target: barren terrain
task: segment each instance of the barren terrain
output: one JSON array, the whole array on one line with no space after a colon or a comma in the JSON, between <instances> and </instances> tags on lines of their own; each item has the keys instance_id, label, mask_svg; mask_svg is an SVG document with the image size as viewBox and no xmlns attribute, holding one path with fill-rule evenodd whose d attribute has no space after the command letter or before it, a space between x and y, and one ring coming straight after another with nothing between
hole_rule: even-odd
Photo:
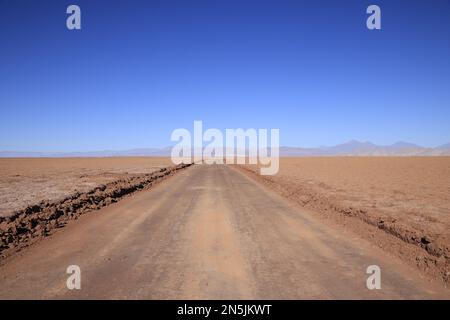
<instances>
[{"instance_id":1,"label":"barren terrain","mask_svg":"<svg viewBox=\"0 0 450 320\"><path fill-rule=\"evenodd\" d=\"M253 177L269 186L277 192L303 206L328 216L343 216L361 220L382 230L406 242L422 248L431 256L411 257L422 269L437 268L444 281L448 282L450 275L450 157L319 157L315 158L280 158L280 170L276 176L261 176L252 173L258 172L256 166L244 166L245 171L250 172ZM353 224L348 218L344 223Z\"/></svg>"},{"instance_id":2,"label":"barren terrain","mask_svg":"<svg viewBox=\"0 0 450 320\"><path fill-rule=\"evenodd\" d=\"M441 284L448 285L450 277L449 230L450 158L285 158L281 159L280 172L274 176L259 176L255 166L198 165L190 166L173 166L168 158L38 159L1 159L3 215L0 219L0 298L166 298L203 299L340 298L450 298L450 293ZM74 263L83 269L83 291L68 291L65 285L65 267ZM383 269L383 290L371 291L365 287L366 268L374 263ZM97 214L83 214L92 210Z\"/></svg>"},{"instance_id":3,"label":"barren terrain","mask_svg":"<svg viewBox=\"0 0 450 320\"><path fill-rule=\"evenodd\" d=\"M57 200L75 192L86 192L100 185L120 179L153 172L173 164L169 158L133 157L111 158L6 158L0 159L0 217L11 215L14 210L19 210L38 203L42 200Z\"/></svg>"},{"instance_id":4,"label":"barren terrain","mask_svg":"<svg viewBox=\"0 0 450 320\"><path fill-rule=\"evenodd\" d=\"M389 256L366 240L337 226L328 226L307 211L294 205L230 166L216 165L196 165L179 172L148 190L142 191L90 214L84 215L61 230L17 254L0 261L0 298L77 299L403 299L449 299L450 293L439 284L425 279L397 258ZM378 265L382 271L381 290L370 290L366 287L367 269L371 265ZM65 271L69 265L78 265L81 271L81 290L69 290L66 285L68 275Z\"/></svg>"}]
</instances>

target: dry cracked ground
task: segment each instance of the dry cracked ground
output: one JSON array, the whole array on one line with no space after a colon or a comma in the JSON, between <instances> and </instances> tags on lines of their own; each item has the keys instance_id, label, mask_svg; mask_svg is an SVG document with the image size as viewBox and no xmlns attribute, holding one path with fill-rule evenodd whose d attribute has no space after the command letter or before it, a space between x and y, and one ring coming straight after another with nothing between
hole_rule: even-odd
<instances>
[{"instance_id":1,"label":"dry cracked ground","mask_svg":"<svg viewBox=\"0 0 450 320\"><path fill-rule=\"evenodd\" d=\"M75 175L70 196L60 196L40 202L41 195L30 202L40 203L3 212L1 236L4 245L0 262L0 299L300 299L450 299L450 291L445 287L446 251L439 256L426 246L446 237L431 233L428 244L401 238L401 233L386 211L381 211L390 229L372 221L369 210L364 214L353 214L359 207L354 205L350 215L345 211L348 199L361 199L346 186L352 178L345 179L345 171L336 166L334 172L341 172L342 185L340 191L349 198L338 198L331 182L319 174L308 176L309 185L303 182L300 174L309 175L312 169L302 173L301 166L291 169L290 181L286 182L286 170L266 181L254 174L255 168L223 165L199 165L176 167L169 164L166 159L129 159L116 160L108 170L120 175L114 179L100 182L85 190L75 187L80 175ZM366 285L367 267L375 264L381 268L381 290L369 290ZM81 290L68 290L66 282L69 276L66 272L69 265L78 265L81 271ZM101 180L100 159L83 160L83 168L91 168ZM320 182L329 189L330 199L310 186ZM78 172L76 160L72 160L69 171ZM59 178L64 178L64 169L55 169ZM45 186L52 185L51 179L41 177ZM8 192L2 171L1 187ZM401 220L403 228L409 227L407 217ZM47 158L46 167L58 166ZM12 232L6 247L5 232ZM8 174L27 175L10 169ZM444 209L448 204L444 198L440 203ZM448 159L442 165L445 171L449 164ZM138 172L142 166L147 166L146 172ZM449 177L441 173L441 181ZM92 179L87 173L83 179ZM432 224L434 232L440 229ZM352 167L351 161L343 166ZM38 171L39 164L31 167ZM28 173L29 182L34 175ZM357 169L347 171L357 173ZM31 183L28 188L36 187Z\"/></svg>"}]
</instances>

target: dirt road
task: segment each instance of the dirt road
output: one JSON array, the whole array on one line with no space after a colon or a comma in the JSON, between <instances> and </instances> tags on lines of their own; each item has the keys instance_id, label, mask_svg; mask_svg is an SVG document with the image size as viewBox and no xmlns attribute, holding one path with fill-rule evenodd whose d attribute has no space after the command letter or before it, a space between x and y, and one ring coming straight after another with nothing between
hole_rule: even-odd
<instances>
[{"instance_id":1,"label":"dirt road","mask_svg":"<svg viewBox=\"0 0 450 320\"><path fill-rule=\"evenodd\" d=\"M184 170L151 190L142 192L96 212L85 215L50 237L0 262L0 299L23 298L150 299L305 299L428 298L450 298L449 291L436 284L420 278L417 272L356 236L334 227L327 226L315 217L274 194L231 167L203 165ZM366 285L366 267L377 264L381 269L382 290L367 290ZM78 265L81 269L81 290L68 290L66 268L70 265Z\"/></svg>"}]
</instances>

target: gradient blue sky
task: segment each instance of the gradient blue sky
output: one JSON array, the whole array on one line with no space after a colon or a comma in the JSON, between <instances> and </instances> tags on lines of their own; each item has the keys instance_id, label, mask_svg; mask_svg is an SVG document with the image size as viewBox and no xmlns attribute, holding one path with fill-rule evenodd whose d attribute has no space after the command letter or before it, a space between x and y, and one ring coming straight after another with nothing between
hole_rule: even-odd
<instances>
[{"instance_id":1,"label":"gradient blue sky","mask_svg":"<svg viewBox=\"0 0 450 320\"><path fill-rule=\"evenodd\" d=\"M0 0L0 150L47 151L82 151L144 147L160 147L170 145L171 130L182 127L192 129L194 120L203 120L206 128L280 128L281 145L298 146L334 145L351 139L368 140L378 144L389 144L402 139L430 147L450 142L450 2L445 0L421 1L343 1L184 0L180 1L79 1L42 1ZM382 31L369 31L366 27L366 7L377 3L382 9ZM82 31L69 31L66 27L66 9L69 4L78 4L82 11Z\"/></svg>"}]
</instances>

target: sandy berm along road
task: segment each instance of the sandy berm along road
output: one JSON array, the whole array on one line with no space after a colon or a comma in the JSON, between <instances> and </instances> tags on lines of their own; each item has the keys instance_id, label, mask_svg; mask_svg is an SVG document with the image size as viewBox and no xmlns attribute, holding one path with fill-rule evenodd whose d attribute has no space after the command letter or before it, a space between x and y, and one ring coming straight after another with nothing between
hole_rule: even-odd
<instances>
[{"instance_id":1,"label":"sandy berm along road","mask_svg":"<svg viewBox=\"0 0 450 320\"><path fill-rule=\"evenodd\" d=\"M106 208L84 215L53 235L0 262L0 299L20 298L57 299L85 298L90 299L321 299L450 298L449 292L439 285L420 278L418 272L376 248L368 242L335 227L327 226L311 214L272 193L232 167L221 165L197 165L181 172L149 190L140 192ZM381 290L368 290L366 286L366 267L377 264L381 269ZM81 269L81 290L68 290L66 267L77 264Z\"/></svg>"}]
</instances>

